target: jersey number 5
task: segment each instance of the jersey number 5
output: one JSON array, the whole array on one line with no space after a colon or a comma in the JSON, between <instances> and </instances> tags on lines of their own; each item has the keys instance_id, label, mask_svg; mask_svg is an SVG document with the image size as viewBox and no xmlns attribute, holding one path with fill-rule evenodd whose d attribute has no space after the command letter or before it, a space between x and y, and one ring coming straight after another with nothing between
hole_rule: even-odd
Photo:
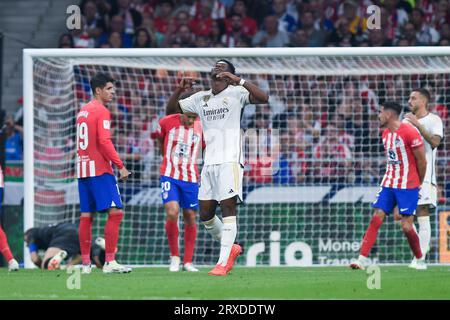
<instances>
[{"instance_id":1,"label":"jersey number 5","mask_svg":"<svg viewBox=\"0 0 450 320\"><path fill-rule=\"evenodd\" d=\"M77 146L82 150L86 150L88 146L88 127L86 123L84 122L77 124Z\"/></svg>"}]
</instances>

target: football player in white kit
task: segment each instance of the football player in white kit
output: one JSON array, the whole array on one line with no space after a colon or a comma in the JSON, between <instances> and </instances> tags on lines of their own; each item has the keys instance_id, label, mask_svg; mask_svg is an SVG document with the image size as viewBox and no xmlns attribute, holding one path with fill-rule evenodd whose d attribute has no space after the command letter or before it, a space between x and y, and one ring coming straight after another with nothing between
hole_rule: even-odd
<instances>
[{"instance_id":1,"label":"football player in white kit","mask_svg":"<svg viewBox=\"0 0 450 320\"><path fill-rule=\"evenodd\" d=\"M213 238L221 242L220 256L216 266L207 274L219 276L226 276L231 270L235 260L242 252L241 246L235 242L237 232L236 215L236 205L242 201L242 188L244 157L240 121L243 108L248 104L268 103L269 96L257 86L235 75L235 68L232 63L224 59L219 59L211 70L211 89L199 91L185 99L180 99L181 94L195 83L195 79L188 77L182 78L178 87L169 99L167 105L166 114L185 112L198 114L201 121L205 143L204 164L201 174L199 194L200 216L202 223ZM215 215L216 208L219 203L222 213L222 220Z\"/></svg>"},{"instance_id":2,"label":"football player in white kit","mask_svg":"<svg viewBox=\"0 0 450 320\"><path fill-rule=\"evenodd\" d=\"M440 144L443 138L443 123L441 119L438 115L429 112L428 108L428 104L430 100L430 94L427 89L420 88L412 90L408 102L411 112L405 115L404 121L407 121L417 128L424 140L427 164L426 174L423 183L420 188L418 205L416 210L417 216L417 221L419 225L419 233L420 244L422 252L425 256L429 249L431 235L430 216L430 209L436 208L437 204L436 159L437 148ZM415 257L409 267L417 269L426 269L426 264L422 264L418 265Z\"/></svg>"}]
</instances>

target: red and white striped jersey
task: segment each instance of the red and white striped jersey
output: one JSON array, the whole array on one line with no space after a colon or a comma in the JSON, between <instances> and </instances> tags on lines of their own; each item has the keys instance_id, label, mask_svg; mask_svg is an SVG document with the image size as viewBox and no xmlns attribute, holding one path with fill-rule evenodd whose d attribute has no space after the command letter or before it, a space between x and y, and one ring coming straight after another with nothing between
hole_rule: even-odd
<instances>
[{"instance_id":1,"label":"red and white striped jersey","mask_svg":"<svg viewBox=\"0 0 450 320\"><path fill-rule=\"evenodd\" d=\"M387 158L386 172L380 186L399 189L411 189L418 188L420 185L419 175L415 158L413 153L413 149L424 146L423 140L416 128L408 124L402 123L394 133L387 129L383 131L382 138Z\"/></svg>"},{"instance_id":2,"label":"red and white striped jersey","mask_svg":"<svg viewBox=\"0 0 450 320\"><path fill-rule=\"evenodd\" d=\"M3 171L1 165L0 167L0 188L4 188L4 176Z\"/></svg>"},{"instance_id":3,"label":"red and white striped jersey","mask_svg":"<svg viewBox=\"0 0 450 320\"><path fill-rule=\"evenodd\" d=\"M82 178L99 176L105 173L113 174L112 162L121 170L124 166L112 143L110 129L111 125L110 114L109 110L97 100L94 99L81 108L77 116L76 127L77 125L77 158L76 169L78 178Z\"/></svg>"},{"instance_id":4,"label":"red and white striped jersey","mask_svg":"<svg viewBox=\"0 0 450 320\"><path fill-rule=\"evenodd\" d=\"M152 135L153 138L159 138L163 143L163 160L160 167L160 175L170 177L174 179L190 182L197 182L199 174L197 163L197 159L200 148L204 148L204 141L202 137L202 131L200 119L195 120L193 127L186 127L181 122L181 114L172 114L164 117L160 119L158 128Z\"/></svg>"}]
</instances>

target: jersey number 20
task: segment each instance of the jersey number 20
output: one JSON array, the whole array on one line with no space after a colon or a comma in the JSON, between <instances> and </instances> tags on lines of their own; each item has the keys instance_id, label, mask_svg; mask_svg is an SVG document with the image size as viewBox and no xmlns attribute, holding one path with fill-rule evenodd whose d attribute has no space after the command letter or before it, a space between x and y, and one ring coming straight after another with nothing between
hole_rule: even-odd
<instances>
[{"instance_id":1,"label":"jersey number 20","mask_svg":"<svg viewBox=\"0 0 450 320\"><path fill-rule=\"evenodd\" d=\"M88 127L86 123L84 122L77 124L77 146L82 150L86 150L88 146Z\"/></svg>"}]
</instances>

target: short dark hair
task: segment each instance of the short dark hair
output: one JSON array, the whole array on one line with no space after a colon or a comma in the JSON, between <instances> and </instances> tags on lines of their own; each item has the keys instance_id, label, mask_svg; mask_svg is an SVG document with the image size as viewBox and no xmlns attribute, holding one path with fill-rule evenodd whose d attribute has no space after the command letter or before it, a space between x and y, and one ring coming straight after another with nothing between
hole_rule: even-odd
<instances>
[{"instance_id":1,"label":"short dark hair","mask_svg":"<svg viewBox=\"0 0 450 320\"><path fill-rule=\"evenodd\" d=\"M403 107L399 104L397 102L391 101L387 101L382 104L385 110L388 109L393 110L398 116L402 113Z\"/></svg>"},{"instance_id":2,"label":"short dark hair","mask_svg":"<svg viewBox=\"0 0 450 320\"><path fill-rule=\"evenodd\" d=\"M221 59L217 61L216 62L216 63L223 62L227 64L228 66L228 70L229 68L230 73L235 74L235 68L233 64L229 61L225 59Z\"/></svg>"},{"instance_id":3,"label":"short dark hair","mask_svg":"<svg viewBox=\"0 0 450 320\"><path fill-rule=\"evenodd\" d=\"M106 85L109 82L114 83L115 81L113 78L108 75L104 73L97 73L91 78L90 83L91 88L94 95L95 95L95 90L96 88L100 88L103 89Z\"/></svg>"},{"instance_id":4,"label":"short dark hair","mask_svg":"<svg viewBox=\"0 0 450 320\"><path fill-rule=\"evenodd\" d=\"M413 89L412 92L418 92L423 96L426 98L427 102L427 105L430 100L431 96L428 90L423 88L415 88L417 89Z\"/></svg>"}]
</instances>

